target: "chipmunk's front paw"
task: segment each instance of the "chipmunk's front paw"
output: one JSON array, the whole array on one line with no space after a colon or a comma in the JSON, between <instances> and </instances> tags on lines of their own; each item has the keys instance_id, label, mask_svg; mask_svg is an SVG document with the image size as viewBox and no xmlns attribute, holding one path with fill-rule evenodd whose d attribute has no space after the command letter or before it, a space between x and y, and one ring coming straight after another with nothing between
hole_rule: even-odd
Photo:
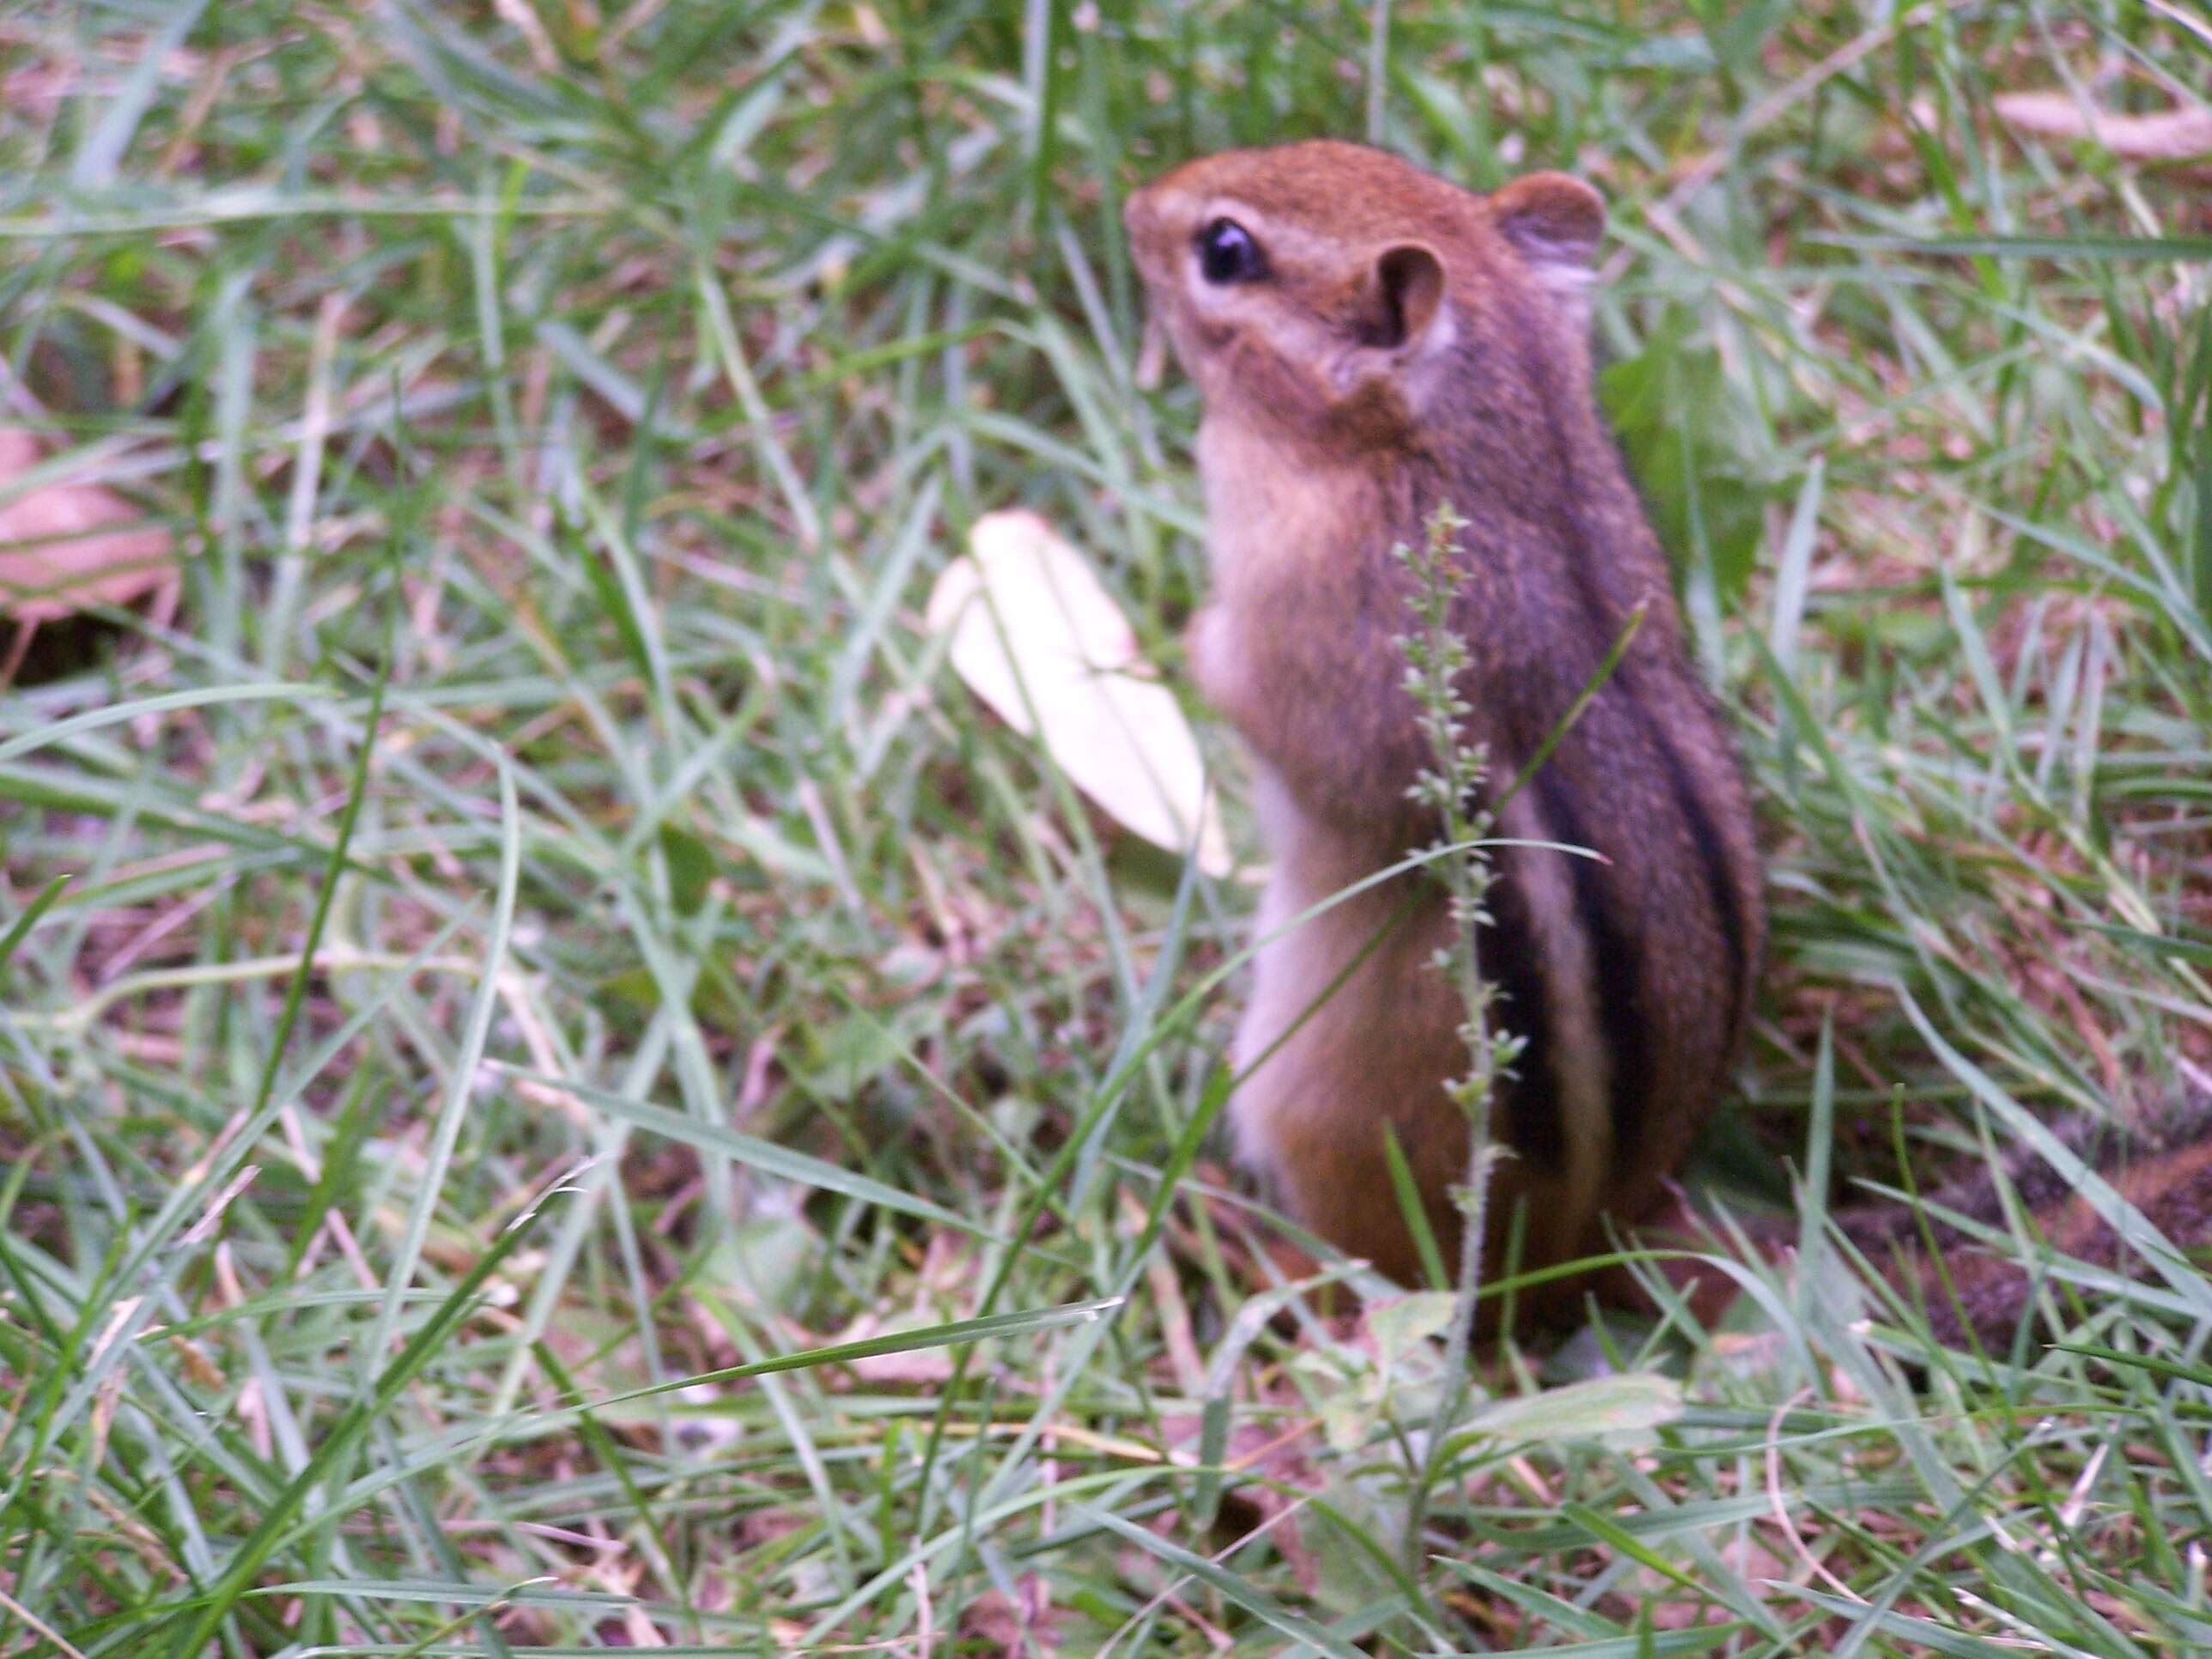
<instances>
[{"instance_id":1,"label":"chipmunk's front paw","mask_svg":"<svg viewBox=\"0 0 2212 1659\"><path fill-rule=\"evenodd\" d=\"M1185 647L1192 676L1202 693L1218 706L1226 707L1235 684L1235 652L1231 626L1224 605L1210 603L1193 615L1185 633Z\"/></svg>"}]
</instances>

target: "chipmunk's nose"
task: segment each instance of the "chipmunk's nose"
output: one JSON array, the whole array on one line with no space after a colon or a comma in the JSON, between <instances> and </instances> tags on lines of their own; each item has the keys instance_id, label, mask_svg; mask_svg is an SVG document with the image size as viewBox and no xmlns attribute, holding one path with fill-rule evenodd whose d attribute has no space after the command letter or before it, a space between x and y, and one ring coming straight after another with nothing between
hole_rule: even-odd
<instances>
[{"instance_id":1,"label":"chipmunk's nose","mask_svg":"<svg viewBox=\"0 0 2212 1659\"><path fill-rule=\"evenodd\" d=\"M1164 379L1169 349L1167 331L1158 304L1148 307L1137 358L1133 367L1133 381L1140 391L1150 392L1157 389Z\"/></svg>"}]
</instances>

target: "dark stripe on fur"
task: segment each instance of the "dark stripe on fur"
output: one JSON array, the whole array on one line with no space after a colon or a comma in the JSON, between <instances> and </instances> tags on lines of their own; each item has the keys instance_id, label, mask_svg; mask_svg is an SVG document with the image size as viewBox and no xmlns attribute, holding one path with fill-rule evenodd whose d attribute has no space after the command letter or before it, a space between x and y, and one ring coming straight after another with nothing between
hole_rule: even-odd
<instances>
[{"instance_id":1,"label":"dark stripe on fur","mask_svg":"<svg viewBox=\"0 0 2212 1659\"><path fill-rule=\"evenodd\" d=\"M1588 943L1595 972L1597 1014L1610 1060L1610 1108L1616 1159L1633 1156L1640 1141L1645 1097L1651 1083L1650 1025L1639 1010L1641 954L1635 937L1621 925L1608 896L1613 881L1608 867L1584 856L1559 854L1569 867L1578 921ZM1553 769L1547 764L1531 781L1551 834L1565 844L1604 852Z\"/></svg>"},{"instance_id":2,"label":"dark stripe on fur","mask_svg":"<svg viewBox=\"0 0 2212 1659\"><path fill-rule=\"evenodd\" d=\"M1611 925L1605 895L1609 874L1587 859L1572 859L1577 902L1596 959L1601 1021L1613 1061L1611 1102L1617 1157L1632 1154L1639 1135L1650 1066L1650 1047L1636 1006L1638 954L1632 939ZM1733 1048L1749 971L1743 912L1729 865L1728 852L1686 765L1638 694L1647 665L1632 651L1598 696L1640 726L1662 766L1709 886L1727 963L1729 1046ZM1553 500L1554 520L1567 552L1566 569L1577 600L1593 629L1592 645L1601 651L1618 630L1597 576L1600 539L1593 537L1583 510L1583 500L1559 408L1560 396L1551 363L1540 351L1528 350L1522 360L1537 393L1558 471L1567 487ZM1567 792L1540 776L1534 781L1560 838L1585 847L1594 844L1577 828Z\"/></svg>"},{"instance_id":3,"label":"dark stripe on fur","mask_svg":"<svg viewBox=\"0 0 2212 1659\"><path fill-rule=\"evenodd\" d=\"M1492 1009L1492 1028L1522 1038L1526 1044L1515 1066L1515 1077L1504 1095L1504 1139L1533 1169L1549 1175L1564 1166L1565 1136L1553 1065L1540 950L1516 873L1522 860L1544 854L1516 849L1502 855L1486 903L1491 922L1478 933L1479 969L1499 994Z\"/></svg>"}]
</instances>

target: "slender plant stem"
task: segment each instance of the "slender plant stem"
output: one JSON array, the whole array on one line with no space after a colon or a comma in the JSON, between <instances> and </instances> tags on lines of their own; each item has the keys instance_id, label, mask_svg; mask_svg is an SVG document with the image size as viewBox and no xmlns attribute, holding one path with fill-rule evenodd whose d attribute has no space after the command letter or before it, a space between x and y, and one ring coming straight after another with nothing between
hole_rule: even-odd
<instances>
[{"instance_id":1,"label":"slender plant stem","mask_svg":"<svg viewBox=\"0 0 2212 1659\"><path fill-rule=\"evenodd\" d=\"M1493 1160L1492 1107L1498 1075L1518 1050L1516 1039L1494 1029L1490 1012L1491 991L1481 973L1478 932L1493 874L1486 853L1472 847L1465 854L1431 866L1444 887L1453 935L1437 963L1462 991L1466 1015L1461 1030L1470 1060L1467 1074L1443 1085L1468 1123L1468 1145L1464 1183L1455 1195L1462 1213L1461 1261L1446 1344L1444 1379L1408 1512L1404 1544L1409 1575L1421 1578L1420 1540L1429 1501L1452 1425L1464 1411L1471 1389L1469 1358L1482 1276L1489 1176ZM1443 843L1465 845L1488 834L1495 812L1481 803L1488 758L1483 746L1466 741L1461 728L1470 709L1456 688L1469 660L1468 646L1454 624L1455 601L1463 579L1456 538L1467 523L1445 502L1431 515L1420 548L1397 550L1414 578L1410 605L1415 627L1399 644L1407 663L1405 685L1416 702L1434 766L1416 781L1412 798L1437 811Z\"/></svg>"}]
</instances>

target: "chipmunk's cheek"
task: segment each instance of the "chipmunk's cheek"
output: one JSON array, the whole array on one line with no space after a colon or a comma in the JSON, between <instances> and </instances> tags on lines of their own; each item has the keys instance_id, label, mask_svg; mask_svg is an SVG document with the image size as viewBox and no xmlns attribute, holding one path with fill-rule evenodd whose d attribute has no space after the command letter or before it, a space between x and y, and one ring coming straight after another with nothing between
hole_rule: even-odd
<instances>
[{"instance_id":1,"label":"chipmunk's cheek","mask_svg":"<svg viewBox=\"0 0 2212 1659\"><path fill-rule=\"evenodd\" d=\"M1233 332L1178 308L1166 313L1167 331L1176 357L1209 405L1233 393L1241 376L1240 354Z\"/></svg>"},{"instance_id":2,"label":"chipmunk's cheek","mask_svg":"<svg viewBox=\"0 0 2212 1659\"><path fill-rule=\"evenodd\" d=\"M1212 386L1208 360L1209 348L1193 320L1171 297L1155 294L1149 310L1145 333L1140 343L1137 371L1142 388L1151 391L1164 374L1170 358L1205 395Z\"/></svg>"}]
</instances>

